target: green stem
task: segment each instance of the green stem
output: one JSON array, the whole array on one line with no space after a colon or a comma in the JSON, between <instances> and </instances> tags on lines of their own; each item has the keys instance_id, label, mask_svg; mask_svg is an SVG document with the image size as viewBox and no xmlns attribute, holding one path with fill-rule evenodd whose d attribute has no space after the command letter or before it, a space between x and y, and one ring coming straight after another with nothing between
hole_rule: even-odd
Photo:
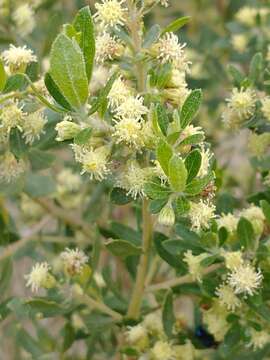
<instances>
[{"instance_id":1,"label":"green stem","mask_svg":"<svg viewBox=\"0 0 270 360\"><path fill-rule=\"evenodd\" d=\"M182 284L194 282L194 278L189 274L186 275L156 284L150 285L152 286L147 287L146 292L154 292L159 290L168 289ZM205 275L218 269L221 267L221 264L213 264L206 268L202 271L202 274Z\"/></svg>"},{"instance_id":2,"label":"green stem","mask_svg":"<svg viewBox=\"0 0 270 360\"><path fill-rule=\"evenodd\" d=\"M152 241L152 222L151 215L148 210L148 200L143 198L142 212L143 210L143 252L140 258L139 264L137 270L137 274L135 283L131 299L128 310L127 317L135 319L139 317L140 310L144 291L146 278L147 274L149 259Z\"/></svg>"}]
</instances>

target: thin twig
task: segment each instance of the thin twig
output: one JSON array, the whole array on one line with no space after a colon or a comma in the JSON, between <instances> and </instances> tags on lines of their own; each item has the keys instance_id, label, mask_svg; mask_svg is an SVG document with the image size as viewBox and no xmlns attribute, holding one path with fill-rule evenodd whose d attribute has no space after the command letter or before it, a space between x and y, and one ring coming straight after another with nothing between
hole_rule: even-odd
<instances>
[{"instance_id":1,"label":"thin twig","mask_svg":"<svg viewBox=\"0 0 270 360\"><path fill-rule=\"evenodd\" d=\"M122 319L122 315L108 307L107 305L100 301L98 301L92 298L86 294L81 294L83 295L77 295L77 300L86 305L90 307L90 308L94 308L108 315L117 321L121 321Z\"/></svg>"},{"instance_id":2,"label":"thin twig","mask_svg":"<svg viewBox=\"0 0 270 360\"><path fill-rule=\"evenodd\" d=\"M33 226L30 233L24 237L20 240L5 247L1 253L0 254L0 262L5 259L11 256L23 247L37 235L42 229L45 225L47 225L51 218L50 216L45 216L40 222Z\"/></svg>"},{"instance_id":3,"label":"thin twig","mask_svg":"<svg viewBox=\"0 0 270 360\"><path fill-rule=\"evenodd\" d=\"M56 205L51 201L43 198L31 198L40 205L47 211L51 214L63 221L66 224L80 228L83 233L88 237L92 237L92 232L90 226L86 223L80 219L78 218L73 214L71 214L65 210Z\"/></svg>"},{"instance_id":4,"label":"thin twig","mask_svg":"<svg viewBox=\"0 0 270 360\"><path fill-rule=\"evenodd\" d=\"M191 283L195 281L191 274L187 274L187 275L169 280L156 284L154 284L150 286L146 289L146 292L154 292L159 290L166 289L187 283ZM222 265L218 264L213 264L208 267L202 271L202 274L205 275L218 269Z\"/></svg>"}]
</instances>

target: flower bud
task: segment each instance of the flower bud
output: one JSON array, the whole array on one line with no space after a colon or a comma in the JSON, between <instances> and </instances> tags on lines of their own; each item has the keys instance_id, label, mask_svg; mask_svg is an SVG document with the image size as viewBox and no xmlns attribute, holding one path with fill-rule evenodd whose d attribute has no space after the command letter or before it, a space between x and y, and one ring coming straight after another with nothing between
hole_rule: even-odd
<instances>
[{"instance_id":1,"label":"flower bud","mask_svg":"<svg viewBox=\"0 0 270 360\"><path fill-rule=\"evenodd\" d=\"M174 225L175 219L175 214L171 204L168 204L160 211L158 219L159 224L167 226L171 226Z\"/></svg>"},{"instance_id":2,"label":"flower bud","mask_svg":"<svg viewBox=\"0 0 270 360\"><path fill-rule=\"evenodd\" d=\"M62 141L72 139L77 135L80 131L81 130L79 125L71 121L67 120L63 120L56 125L55 130L57 131L58 135L56 139L58 141Z\"/></svg>"},{"instance_id":3,"label":"flower bud","mask_svg":"<svg viewBox=\"0 0 270 360\"><path fill-rule=\"evenodd\" d=\"M179 107L181 107L184 103L190 91L185 87L181 87L177 88L172 88L164 89L163 94L165 100L170 102L173 105Z\"/></svg>"}]
</instances>

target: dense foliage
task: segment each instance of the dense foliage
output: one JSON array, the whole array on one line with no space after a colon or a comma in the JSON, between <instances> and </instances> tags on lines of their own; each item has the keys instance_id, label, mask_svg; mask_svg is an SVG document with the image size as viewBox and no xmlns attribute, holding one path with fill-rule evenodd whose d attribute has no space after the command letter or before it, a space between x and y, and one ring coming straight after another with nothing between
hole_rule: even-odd
<instances>
[{"instance_id":1,"label":"dense foliage","mask_svg":"<svg viewBox=\"0 0 270 360\"><path fill-rule=\"evenodd\" d=\"M270 87L270 48L268 30L270 23L270 5L268 1L208 1L126 0L104 0L88 5L81 1L13 1L3 0L0 4L0 332L0 347L5 359L124 359L154 360L231 359L270 359L270 246L269 242L270 216Z\"/></svg>"}]
</instances>

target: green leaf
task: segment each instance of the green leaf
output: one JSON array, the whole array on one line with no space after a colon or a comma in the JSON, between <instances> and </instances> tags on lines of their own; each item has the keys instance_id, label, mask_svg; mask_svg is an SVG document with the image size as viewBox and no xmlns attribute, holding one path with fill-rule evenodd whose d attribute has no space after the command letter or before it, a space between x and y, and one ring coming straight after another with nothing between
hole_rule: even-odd
<instances>
[{"instance_id":1,"label":"green leaf","mask_svg":"<svg viewBox=\"0 0 270 360\"><path fill-rule=\"evenodd\" d=\"M187 185L185 190L186 194L192 196L197 195L202 192L205 188L214 178L214 173L212 172L202 178L198 178L194 179Z\"/></svg>"},{"instance_id":2,"label":"green leaf","mask_svg":"<svg viewBox=\"0 0 270 360\"><path fill-rule=\"evenodd\" d=\"M164 235L160 233L155 233L154 238L154 244L157 252L160 257L170 265L175 268L179 269L183 268L183 263L182 263L179 255L175 253L172 254L166 250L166 249L163 245L163 243L167 242L167 237Z\"/></svg>"},{"instance_id":3,"label":"green leaf","mask_svg":"<svg viewBox=\"0 0 270 360\"><path fill-rule=\"evenodd\" d=\"M164 107L161 103L158 103L156 106L155 112L157 117L157 121L160 128L164 136L165 134L165 137L167 133L167 129L169 124L169 120L168 116Z\"/></svg>"},{"instance_id":4,"label":"green leaf","mask_svg":"<svg viewBox=\"0 0 270 360\"><path fill-rule=\"evenodd\" d=\"M46 298L35 298L25 302L25 304L30 306L31 311L35 314L40 313L42 314L44 318L53 317L61 315L67 312L67 309L63 307L63 305L56 302L48 299Z\"/></svg>"},{"instance_id":5,"label":"green leaf","mask_svg":"<svg viewBox=\"0 0 270 360\"><path fill-rule=\"evenodd\" d=\"M255 238L255 236L252 224L245 218L243 217L241 217L238 223L237 228L237 232L240 244L242 246L246 249L250 249L252 246L253 241Z\"/></svg>"},{"instance_id":6,"label":"green leaf","mask_svg":"<svg viewBox=\"0 0 270 360\"><path fill-rule=\"evenodd\" d=\"M28 154L32 169L34 171L46 169L50 167L54 161L55 161L56 157L54 154L39 150L35 148L31 148L31 149Z\"/></svg>"},{"instance_id":7,"label":"green leaf","mask_svg":"<svg viewBox=\"0 0 270 360\"><path fill-rule=\"evenodd\" d=\"M179 196L173 203L174 209L177 216L181 216L185 214L189 211L190 207L190 204L188 200L183 196Z\"/></svg>"},{"instance_id":8,"label":"green leaf","mask_svg":"<svg viewBox=\"0 0 270 360\"><path fill-rule=\"evenodd\" d=\"M142 251L142 248L124 240L111 240L105 244L106 248L114 255L123 258L125 258L129 256L140 255Z\"/></svg>"},{"instance_id":9,"label":"green leaf","mask_svg":"<svg viewBox=\"0 0 270 360\"><path fill-rule=\"evenodd\" d=\"M262 53L256 53L253 57L250 64L249 74L249 78L252 83L255 83L256 81L259 77L262 70L263 64L263 58Z\"/></svg>"},{"instance_id":10,"label":"green leaf","mask_svg":"<svg viewBox=\"0 0 270 360\"><path fill-rule=\"evenodd\" d=\"M179 157L179 156L175 155L170 159L169 166L169 179L171 187L175 192L180 192L184 191L186 186L187 176L188 176L184 161Z\"/></svg>"},{"instance_id":11,"label":"green leaf","mask_svg":"<svg viewBox=\"0 0 270 360\"><path fill-rule=\"evenodd\" d=\"M168 199L169 195L171 194L171 190L167 187L163 186L159 183L153 181L145 184L144 189L145 192L148 197L153 200L162 199Z\"/></svg>"},{"instance_id":12,"label":"green leaf","mask_svg":"<svg viewBox=\"0 0 270 360\"><path fill-rule=\"evenodd\" d=\"M38 342L23 329L21 329L17 332L16 337L17 341L16 341L18 345L22 347L27 353L31 354L32 358L35 359L39 359L44 353L44 351Z\"/></svg>"},{"instance_id":13,"label":"green leaf","mask_svg":"<svg viewBox=\"0 0 270 360\"><path fill-rule=\"evenodd\" d=\"M157 159L165 174L168 175L169 171L169 162L172 156L173 156L173 152L172 148L166 141L162 140L161 139L158 145L156 154L157 158Z\"/></svg>"},{"instance_id":14,"label":"green leaf","mask_svg":"<svg viewBox=\"0 0 270 360\"><path fill-rule=\"evenodd\" d=\"M153 214L155 214L159 213L166 204L167 202L167 198L163 199L158 199L150 201L149 207L149 211Z\"/></svg>"},{"instance_id":15,"label":"green leaf","mask_svg":"<svg viewBox=\"0 0 270 360\"><path fill-rule=\"evenodd\" d=\"M12 149L12 151L16 157L20 158L28 151L29 147L27 144L25 144L24 140L21 133L18 129L12 129L11 133L10 134L10 145Z\"/></svg>"},{"instance_id":16,"label":"green leaf","mask_svg":"<svg viewBox=\"0 0 270 360\"><path fill-rule=\"evenodd\" d=\"M162 32L162 36L163 35L167 32L175 32L177 31L186 24L190 21L191 17L190 16L187 16L179 18L178 19L172 22L167 26L165 28Z\"/></svg>"},{"instance_id":17,"label":"green leaf","mask_svg":"<svg viewBox=\"0 0 270 360\"><path fill-rule=\"evenodd\" d=\"M174 314L173 301L173 294L171 290L168 290L168 291L165 297L162 310L162 319L164 331L165 333L168 337L169 338L173 335L173 331L176 319Z\"/></svg>"},{"instance_id":18,"label":"green leaf","mask_svg":"<svg viewBox=\"0 0 270 360\"><path fill-rule=\"evenodd\" d=\"M86 103L88 96L88 82L83 55L81 50L75 39L69 39L65 34L59 34L54 42L52 46L50 57L50 74L55 83L66 100L72 106L79 109Z\"/></svg>"},{"instance_id":19,"label":"green leaf","mask_svg":"<svg viewBox=\"0 0 270 360\"><path fill-rule=\"evenodd\" d=\"M192 91L185 101L182 107L180 115L180 123L183 130L191 121L194 117L198 111L202 100L202 91L199 89L197 89Z\"/></svg>"},{"instance_id":20,"label":"green leaf","mask_svg":"<svg viewBox=\"0 0 270 360\"><path fill-rule=\"evenodd\" d=\"M204 135L202 134L196 134L192 135L188 137L181 141L179 145L180 147L186 145L191 145L201 143L204 139Z\"/></svg>"},{"instance_id":21,"label":"green leaf","mask_svg":"<svg viewBox=\"0 0 270 360\"><path fill-rule=\"evenodd\" d=\"M7 79L7 77L4 67L2 60L0 58L0 92L4 90Z\"/></svg>"},{"instance_id":22,"label":"green leaf","mask_svg":"<svg viewBox=\"0 0 270 360\"><path fill-rule=\"evenodd\" d=\"M199 171L201 166L201 163L202 159L200 151L197 148L189 153L185 160L185 166L187 170L188 173L187 182L188 183L195 178Z\"/></svg>"},{"instance_id":23,"label":"green leaf","mask_svg":"<svg viewBox=\"0 0 270 360\"><path fill-rule=\"evenodd\" d=\"M71 111L72 111L72 107L61 93L58 87L54 81L49 73L46 73L45 76L44 80L46 87L48 91L55 101L65 109Z\"/></svg>"},{"instance_id":24,"label":"green leaf","mask_svg":"<svg viewBox=\"0 0 270 360\"><path fill-rule=\"evenodd\" d=\"M73 343L76 339L76 334L73 327L72 326L69 322L67 322L64 327L63 330L63 344L62 348L63 352L67 351L72 345Z\"/></svg>"},{"instance_id":25,"label":"green leaf","mask_svg":"<svg viewBox=\"0 0 270 360\"><path fill-rule=\"evenodd\" d=\"M158 24L156 24L152 26L146 34L146 35L143 42L143 47L146 48L150 47L151 45L157 41L160 35L161 28L160 27Z\"/></svg>"},{"instance_id":26,"label":"green leaf","mask_svg":"<svg viewBox=\"0 0 270 360\"><path fill-rule=\"evenodd\" d=\"M17 74L10 76L6 81L5 86L3 90L3 93L8 93L12 91L21 90L26 87L27 83L27 82L23 74Z\"/></svg>"},{"instance_id":27,"label":"green leaf","mask_svg":"<svg viewBox=\"0 0 270 360\"><path fill-rule=\"evenodd\" d=\"M155 76L156 77L155 82L155 87L156 85L159 89L163 89L166 85L170 79L171 77L172 65L169 63L164 63L166 64L162 64L157 70L154 70Z\"/></svg>"},{"instance_id":28,"label":"green leaf","mask_svg":"<svg viewBox=\"0 0 270 360\"><path fill-rule=\"evenodd\" d=\"M117 222L112 222L111 225L111 231L115 234L118 239L121 239L126 240L136 245L140 245L141 243L141 233L128 226Z\"/></svg>"},{"instance_id":29,"label":"green leaf","mask_svg":"<svg viewBox=\"0 0 270 360\"><path fill-rule=\"evenodd\" d=\"M131 202L133 199L131 196L127 195L127 193L124 189L120 188L113 188L110 195L110 199L113 204L118 205L125 205Z\"/></svg>"},{"instance_id":30,"label":"green leaf","mask_svg":"<svg viewBox=\"0 0 270 360\"><path fill-rule=\"evenodd\" d=\"M268 224L270 224L270 206L269 202L265 200L261 200L260 203L262 209Z\"/></svg>"},{"instance_id":31,"label":"green leaf","mask_svg":"<svg viewBox=\"0 0 270 360\"><path fill-rule=\"evenodd\" d=\"M118 72L115 72L110 78L105 86L100 92L98 97L91 106L91 108L89 112L89 115L93 114L98 111L99 111L99 116L103 118L106 112L108 105L108 101L107 97L112 87L112 86L118 75Z\"/></svg>"},{"instance_id":32,"label":"green leaf","mask_svg":"<svg viewBox=\"0 0 270 360\"><path fill-rule=\"evenodd\" d=\"M94 27L90 10L89 6L87 6L81 9L80 9L73 23L74 26L77 31L80 32L80 39L79 44L84 56L87 77L90 81L92 73L94 64L95 50L95 40Z\"/></svg>"},{"instance_id":33,"label":"green leaf","mask_svg":"<svg viewBox=\"0 0 270 360\"><path fill-rule=\"evenodd\" d=\"M13 264L11 259L9 258L8 258L1 262L0 281L0 293L2 294L2 298L5 292L8 288L10 284L11 278L12 280L13 268Z\"/></svg>"},{"instance_id":34,"label":"green leaf","mask_svg":"<svg viewBox=\"0 0 270 360\"><path fill-rule=\"evenodd\" d=\"M82 130L75 136L74 141L74 143L81 146L81 145L85 145L89 140L91 138L92 132L92 128L86 128Z\"/></svg>"},{"instance_id":35,"label":"green leaf","mask_svg":"<svg viewBox=\"0 0 270 360\"><path fill-rule=\"evenodd\" d=\"M234 81L235 85L240 85L244 79L244 74L241 73L237 68L232 65L229 65L228 67L228 71Z\"/></svg>"},{"instance_id":36,"label":"green leaf","mask_svg":"<svg viewBox=\"0 0 270 360\"><path fill-rule=\"evenodd\" d=\"M50 175L46 176L30 173L26 176L26 178L24 190L30 197L40 197L49 195L55 192L56 190L56 185L54 181Z\"/></svg>"}]
</instances>

